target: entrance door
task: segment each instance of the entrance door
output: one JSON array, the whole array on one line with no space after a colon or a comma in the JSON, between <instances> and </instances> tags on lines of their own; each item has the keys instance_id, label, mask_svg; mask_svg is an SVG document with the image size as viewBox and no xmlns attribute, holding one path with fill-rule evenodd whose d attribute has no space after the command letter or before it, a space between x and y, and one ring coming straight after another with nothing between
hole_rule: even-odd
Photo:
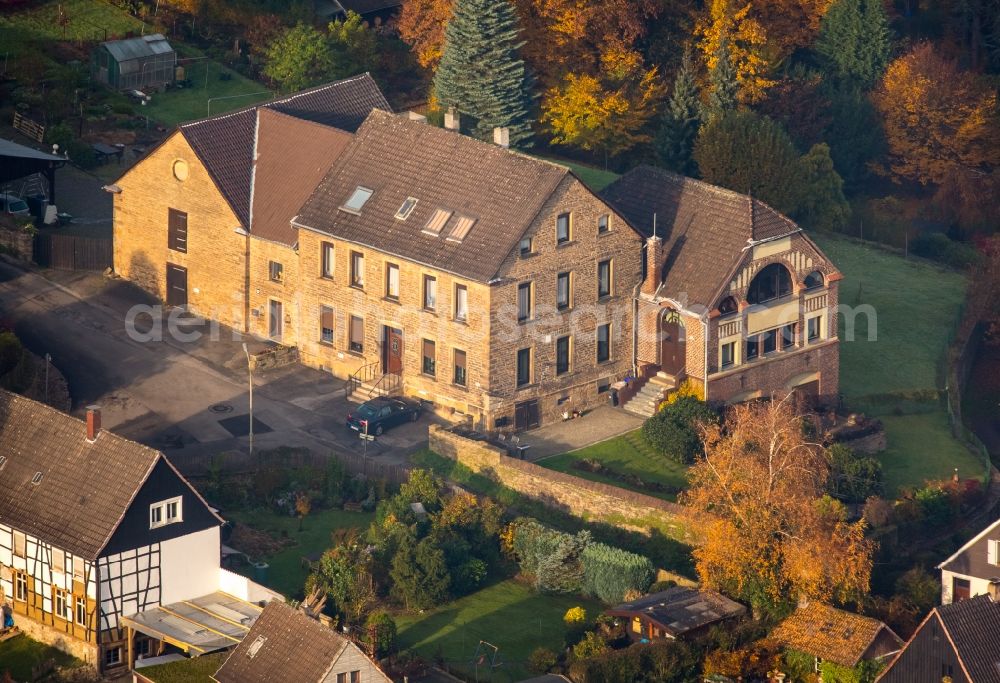
<instances>
[{"instance_id":1,"label":"entrance door","mask_svg":"<svg viewBox=\"0 0 1000 683\"><path fill-rule=\"evenodd\" d=\"M383 373L399 374L402 372L403 364L402 358L403 334L401 330L385 326L384 331L383 360Z\"/></svg>"},{"instance_id":2,"label":"entrance door","mask_svg":"<svg viewBox=\"0 0 1000 683\"><path fill-rule=\"evenodd\" d=\"M520 430L531 429L539 426L539 409L537 400L531 400L515 404L515 429Z\"/></svg>"},{"instance_id":3,"label":"entrance door","mask_svg":"<svg viewBox=\"0 0 1000 683\"><path fill-rule=\"evenodd\" d=\"M176 306L181 307L188 305L187 288L187 269L185 268L168 263L166 271L166 302L168 306Z\"/></svg>"},{"instance_id":4,"label":"entrance door","mask_svg":"<svg viewBox=\"0 0 1000 683\"><path fill-rule=\"evenodd\" d=\"M661 344L661 366L664 372L676 376L682 373L685 367L686 349L685 330L679 315L676 311L666 311L661 318L660 332Z\"/></svg>"},{"instance_id":5,"label":"entrance door","mask_svg":"<svg viewBox=\"0 0 1000 683\"><path fill-rule=\"evenodd\" d=\"M268 330L269 338L276 341L280 341L282 337L283 323L283 306L281 302L270 299L269 306L269 323Z\"/></svg>"}]
</instances>

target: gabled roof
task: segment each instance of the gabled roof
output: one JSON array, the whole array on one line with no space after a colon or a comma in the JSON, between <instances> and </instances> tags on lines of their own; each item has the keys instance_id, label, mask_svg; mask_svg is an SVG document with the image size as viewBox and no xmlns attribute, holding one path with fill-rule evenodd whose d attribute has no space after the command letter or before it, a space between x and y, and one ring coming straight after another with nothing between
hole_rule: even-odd
<instances>
[{"instance_id":1,"label":"gabled roof","mask_svg":"<svg viewBox=\"0 0 1000 683\"><path fill-rule=\"evenodd\" d=\"M295 224L481 282L490 281L561 181L571 175L568 168L473 139L459 133L374 109L358 131L353 141L299 212ZM358 187L375 191L359 212L350 213L340 209ZM475 221L470 231L459 242L448 238L462 217ZM408 196L418 201L405 221L395 217ZM432 230L428 223L439 209L444 222Z\"/></svg>"},{"instance_id":2,"label":"gabled roof","mask_svg":"<svg viewBox=\"0 0 1000 683\"><path fill-rule=\"evenodd\" d=\"M752 197L650 166L638 166L601 191L600 196L625 217L646 237L653 236L653 222L656 215L656 235L663 239L665 284L660 293L687 306L698 305L710 308L721 286L742 258L749 243L782 237L799 231L798 225L766 204Z\"/></svg>"},{"instance_id":3,"label":"gabled roof","mask_svg":"<svg viewBox=\"0 0 1000 683\"><path fill-rule=\"evenodd\" d=\"M624 603L606 611L610 616L631 617L642 617L654 622L663 630L675 638L688 632L726 619L744 614L747 610L744 606L714 591L675 586L667 590L647 595L632 601Z\"/></svg>"},{"instance_id":4,"label":"gabled roof","mask_svg":"<svg viewBox=\"0 0 1000 683\"><path fill-rule=\"evenodd\" d=\"M101 43L117 62L121 62L175 52L163 34L157 34L111 41L106 41Z\"/></svg>"},{"instance_id":5,"label":"gabled roof","mask_svg":"<svg viewBox=\"0 0 1000 683\"><path fill-rule=\"evenodd\" d=\"M1000 566L989 563L988 546L989 541L1000 541L1000 518L987 527L964 545L950 557L940 564L936 568L964 575L987 580L1000 577Z\"/></svg>"},{"instance_id":6,"label":"gabled roof","mask_svg":"<svg viewBox=\"0 0 1000 683\"><path fill-rule=\"evenodd\" d=\"M853 667L868 655L868 651L882 633L887 633L895 642L898 648L903 642L889 627L879 620L842 610L817 602L811 602L806 606L798 608L773 631L772 636L776 641L786 646L846 667Z\"/></svg>"},{"instance_id":7,"label":"gabled roof","mask_svg":"<svg viewBox=\"0 0 1000 683\"><path fill-rule=\"evenodd\" d=\"M289 222L333 163L344 150L352 138L351 134L342 130L301 119L267 108L257 109L258 120L254 158L250 231L253 236L291 246L296 243L296 232Z\"/></svg>"},{"instance_id":8,"label":"gabled roof","mask_svg":"<svg viewBox=\"0 0 1000 683\"><path fill-rule=\"evenodd\" d=\"M5 460L0 467L0 522L77 555L93 560L98 557L156 464L164 456L159 452L102 429L92 444L86 440L87 429L84 422L50 407L0 389L0 454Z\"/></svg>"},{"instance_id":9,"label":"gabled roof","mask_svg":"<svg viewBox=\"0 0 1000 683\"><path fill-rule=\"evenodd\" d=\"M982 595L964 601L938 607L935 611L956 651L963 666L970 676L970 683L1000 683L1000 603L995 602L989 595Z\"/></svg>"},{"instance_id":10,"label":"gabled roof","mask_svg":"<svg viewBox=\"0 0 1000 683\"><path fill-rule=\"evenodd\" d=\"M357 646L333 630L295 609L279 601L273 601L268 603L250 630L213 677L219 683L318 683L323 680L345 650ZM389 679L382 674L382 680L389 683ZM363 676L362 680L371 681L371 677ZM372 662L372 669L380 672Z\"/></svg>"},{"instance_id":11,"label":"gabled roof","mask_svg":"<svg viewBox=\"0 0 1000 683\"><path fill-rule=\"evenodd\" d=\"M269 109L297 118L350 132L355 131L372 109L391 109L372 78L368 73L309 89L289 96L198 121L181 124L179 128L244 226L249 226L253 156L258 109Z\"/></svg>"}]
</instances>

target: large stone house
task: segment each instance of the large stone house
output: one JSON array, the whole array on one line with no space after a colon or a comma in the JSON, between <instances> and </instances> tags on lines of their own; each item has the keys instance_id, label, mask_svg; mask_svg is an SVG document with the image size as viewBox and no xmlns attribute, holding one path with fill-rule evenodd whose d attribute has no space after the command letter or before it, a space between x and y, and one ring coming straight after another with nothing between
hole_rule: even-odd
<instances>
[{"instance_id":1,"label":"large stone house","mask_svg":"<svg viewBox=\"0 0 1000 683\"><path fill-rule=\"evenodd\" d=\"M943 562L936 567L941 570L942 604L949 604L969 599L977 596L991 593L1000 596L1000 518L969 541Z\"/></svg>"},{"instance_id":2,"label":"large stone house","mask_svg":"<svg viewBox=\"0 0 1000 683\"><path fill-rule=\"evenodd\" d=\"M760 201L744 195L652 167L638 167L605 189L601 196L622 213L646 238L644 278L637 298L637 350L635 359L639 376L657 388L651 398L685 378L699 385L708 401L738 402L792 391L831 402L838 394L839 349L837 336L838 270L797 224ZM651 411L651 404L637 406L638 411Z\"/></svg>"},{"instance_id":3,"label":"large stone house","mask_svg":"<svg viewBox=\"0 0 1000 683\"><path fill-rule=\"evenodd\" d=\"M493 145L458 134L453 116L441 130L412 115L393 115L368 77L359 77L206 121L186 124L118 182L115 204L115 271L167 300L235 328L297 349L301 362L331 372L360 398L395 392L410 394L486 429L524 429L608 402L610 388L621 389L628 410L649 415L665 391L688 378L712 401L735 402L792 390L829 401L837 397L837 270L796 224L756 199L644 166L627 174L597 196L566 167L506 149L503 129Z\"/></svg>"},{"instance_id":4,"label":"large stone house","mask_svg":"<svg viewBox=\"0 0 1000 683\"><path fill-rule=\"evenodd\" d=\"M37 402L0 390L0 602L20 630L78 657L103 672L126 667L137 657L159 654L167 647L176 647L197 655L210 649L165 632L137 626L163 606L213 596L199 614L207 615L221 603L231 603L251 620L261 610L249 602L274 597L274 593L220 567L220 518L161 453L101 429L99 411L90 409L85 422Z\"/></svg>"}]
</instances>

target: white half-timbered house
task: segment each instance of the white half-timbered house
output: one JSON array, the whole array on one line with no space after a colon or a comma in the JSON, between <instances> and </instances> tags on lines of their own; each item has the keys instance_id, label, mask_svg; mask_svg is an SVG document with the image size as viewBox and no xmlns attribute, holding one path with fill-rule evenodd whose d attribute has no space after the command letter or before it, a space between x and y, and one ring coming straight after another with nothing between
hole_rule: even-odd
<instances>
[{"instance_id":1,"label":"white half-timbered house","mask_svg":"<svg viewBox=\"0 0 1000 683\"><path fill-rule=\"evenodd\" d=\"M237 644L261 610L255 602L269 599L276 594L220 567L220 518L160 452L100 429L100 411L90 408L85 422L37 402L0 390L0 603L19 629L74 655L103 672L131 665L136 657L160 655L167 649L180 649L193 656ZM151 628L173 604L194 604L198 619L175 616L180 628ZM194 634L223 611L226 629L215 629L229 635L214 643L198 642Z\"/></svg>"}]
</instances>

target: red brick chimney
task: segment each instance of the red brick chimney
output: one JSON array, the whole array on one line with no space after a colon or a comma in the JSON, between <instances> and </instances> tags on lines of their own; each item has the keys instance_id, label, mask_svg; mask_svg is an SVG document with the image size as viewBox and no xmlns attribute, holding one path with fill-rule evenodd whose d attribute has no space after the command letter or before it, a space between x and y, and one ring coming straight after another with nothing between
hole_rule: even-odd
<instances>
[{"instance_id":1,"label":"red brick chimney","mask_svg":"<svg viewBox=\"0 0 1000 683\"><path fill-rule=\"evenodd\" d=\"M91 442L95 441L101 430L101 412L99 406L93 405L87 407L86 411L87 437L87 441Z\"/></svg>"},{"instance_id":2,"label":"red brick chimney","mask_svg":"<svg viewBox=\"0 0 1000 683\"><path fill-rule=\"evenodd\" d=\"M641 288L642 293L651 295L655 293L660 284L660 275L662 264L662 247L663 243L661 238L655 236L647 239L646 244L646 275Z\"/></svg>"}]
</instances>

